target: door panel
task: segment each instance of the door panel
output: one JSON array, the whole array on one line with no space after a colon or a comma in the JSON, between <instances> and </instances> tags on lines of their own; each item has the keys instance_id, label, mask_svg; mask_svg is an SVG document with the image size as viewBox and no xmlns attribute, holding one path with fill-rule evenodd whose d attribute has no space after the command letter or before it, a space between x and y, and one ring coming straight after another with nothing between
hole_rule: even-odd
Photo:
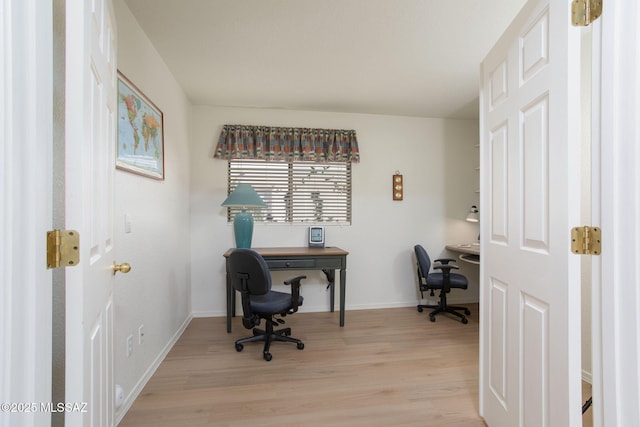
<instances>
[{"instance_id":1,"label":"door panel","mask_svg":"<svg viewBox=\"0 0 640 427\"><path fill-rule=\"evenodd\" d=\"M492 280L490 287L490 301L488 309L490 313L490 318L488 328L489 337L488 338L489 346L488 351L489 365L488 386L492 394L501 406L505 409L507 408L507 386L506 382L507 376L506 368L507 364L507 348L506 335L508 287L503 283L498 280Z\"/></svg>"},{"instance_id":2,"label":"door panel","mask_svg":"<svg viewBox=\"0 0 640 427\"><path fill-rule=\"evenodd\" d=\"M523 326L522 347L522 374L520 379L523 401L528 403L523 405L523 417L525 426L540 426L549 425L544 421L548 418L549 389L548 367L549 351L549 331L548 327L549 321L549 305L529 295L523 295L522 321Z\"/></svg>"},{"instance_id":3,"label":"door panel","mask_svg":"<svg viewBox=\"0 0 640 427\"><path fill-rule=\"evenodd\" d=\"M508 125L506 121L498 125L489 135L491 171L491 181L490 199L492 216L490 218L491 222L490 227L491 232L490 239L496 244L508 242L508 231L509 227L508 216L508 147L507 143L508 139Z\"/></svg>"},{"instance_id":4,"label":"door panel","mask_svg":"<svg viewBox=\"0 0 640 427\"><path fill-rule=\"evenodd\" d=\"M521 224L523 249L548 252L549 244L549 205L548 182L549 176L548 151L548 98L545 94L541 99L535 101L531 104L522 108L520 116L520 132L522 144L521 154L522 174L521 182L523 187L520 191L523 196L523 200Z\"/></svg>"}]
</instances>

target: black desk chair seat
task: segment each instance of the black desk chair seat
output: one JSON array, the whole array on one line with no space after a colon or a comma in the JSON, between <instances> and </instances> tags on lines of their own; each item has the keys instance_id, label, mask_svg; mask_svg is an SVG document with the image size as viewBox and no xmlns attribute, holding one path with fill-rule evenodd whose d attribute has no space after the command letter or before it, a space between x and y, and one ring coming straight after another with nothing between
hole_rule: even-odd
<instances>
[{"instance_id":1,"label":"black desk chair seat","mask_svg":"<svg viewBox=\"0 0 640 427\"><path fill-rule=\"evenodd\" d=\"M442 271L438 272L429 273L431 266L431 261L425 249L420 244L414 247L417 263L417 270L419 287L422 297L424 297L423 292L429 291L431 296L434 296L434 290L440 290L439 299L439 303L434 305L429 305L419 304L417 307L418 312L422 312L426 308L431 308L435 309L429 315L430 321L435 322L435 315L442 313L447 313L452 314L460 318L463 324L468 324L468 319L458 311L463 311L465 315L470 315L468 308L460 306L452 306L447 304L447 295L452 288L467 289L468 285L467 278L463 275L455 273L451 273L451 269L458 269L458 265L452 264L456 260L447 258L433 260L434 262L433 269Z\"/></svg>"},{"instance_id":2,"label":"black desk chair seat","mask_svg":"<svg viewBox=\"0 0 640 427\"><path fill-rule=\"evenodd\" d=\"M272 341L282 341L296 343L298 349L304 349L304 344L301 340L291 337L291 328L285 328L274 331L274 326L285 323L282 317L296 312L304 300L299 291L301 285L300 281L307 276L298 276L283 282L292 288L291 294L271 290L271 276L265 260L255 251L248 249L235 249L229 256L230 277L233 288L241 293L243 312L243 324L246 329L253 329L253 336L236 340L235 347L238 352L242 351L245 343L257 341L264 341L263 358L269 362L272 358L270 348ZM266 324L264 330L256 328L260 323L263 318ZM278 314L281 318L275 318Z\"/></svg>"}]
</instances>

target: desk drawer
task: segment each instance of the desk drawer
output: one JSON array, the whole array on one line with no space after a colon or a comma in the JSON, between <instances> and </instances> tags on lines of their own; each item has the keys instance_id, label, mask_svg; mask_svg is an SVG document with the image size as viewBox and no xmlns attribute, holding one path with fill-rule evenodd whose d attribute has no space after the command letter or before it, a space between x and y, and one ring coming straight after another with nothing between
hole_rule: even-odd
<instances>
[{"instance_id":1,"label":"desk drawer","mask_svg":"<svg viewBox=\"0 0 640 427\"><path fill-rule=\"evenodd\" d=\"M301 258L299 259L267 259L266 262L270 269L314 269L317 261L313 259Z\"/></svg>"}]
</instances>

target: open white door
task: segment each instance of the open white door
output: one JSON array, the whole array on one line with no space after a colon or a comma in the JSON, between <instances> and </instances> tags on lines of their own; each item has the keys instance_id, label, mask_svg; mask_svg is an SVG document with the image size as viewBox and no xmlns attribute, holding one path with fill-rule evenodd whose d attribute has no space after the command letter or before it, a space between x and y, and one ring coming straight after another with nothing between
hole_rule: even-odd
<instances>
[{"instance_id":1,"label":"open white door","mask_svg":"<svg viewBox=\"0 0 640 427\"><path fill-rule=\"evenodd\" d=\"M87 402L87 412L69 412L66 417L66 426L114 426L113 343L113 294L114 276L111 266L115 259L113 240L113 186L116 127L116 46L115 17L111 0L66 0L66 151L65 160L66 202L66 227L80 232L80 263L78 267L67 269L66 402Z\"/></svg>"},{"instance_id":2,"label":"open white door","mask_svg":"<svg viewBox=\"0 0 640 427\"><path fill-rule=\"evenodd\" d=\"M481 66L481 249L480 412L489 426L581 426L580 291L579 257L570 253L570 228L579 225L580 193L580 47L580 29L571 26L569 0L529 0Z\"/></svg>"}]
</instances>

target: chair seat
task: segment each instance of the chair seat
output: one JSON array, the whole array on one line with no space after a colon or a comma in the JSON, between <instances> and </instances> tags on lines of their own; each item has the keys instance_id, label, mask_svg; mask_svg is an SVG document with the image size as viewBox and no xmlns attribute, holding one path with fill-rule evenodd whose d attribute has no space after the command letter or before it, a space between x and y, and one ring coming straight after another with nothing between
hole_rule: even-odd
<instances>
[{"instance_id":1,"label":"chair seat","mask_svg":"<svg viewBox=\"0 0 640 427\"><path fill-rule=\"evenodd\" d=\"M270 313L280 313L292 308L292 294L275 291L270 291L263 295L250 295L250 302L252 311L259 314ZM303 297L299 296L299 305L302 305Z\"/></svg>"},{"instance_id":2,"label":"chair seat","mask_svg":"<svg viewBox=\"0 0 640 427\"><path fill-rule=\"evenodd\" d=\"M450 288L456 288L467 289L468 285L467 278L463 275L454 273L450 273ZM443 285L443 273L432 273L427 275L427 288L441 289Z\"/></svg>"}]
</instances>

